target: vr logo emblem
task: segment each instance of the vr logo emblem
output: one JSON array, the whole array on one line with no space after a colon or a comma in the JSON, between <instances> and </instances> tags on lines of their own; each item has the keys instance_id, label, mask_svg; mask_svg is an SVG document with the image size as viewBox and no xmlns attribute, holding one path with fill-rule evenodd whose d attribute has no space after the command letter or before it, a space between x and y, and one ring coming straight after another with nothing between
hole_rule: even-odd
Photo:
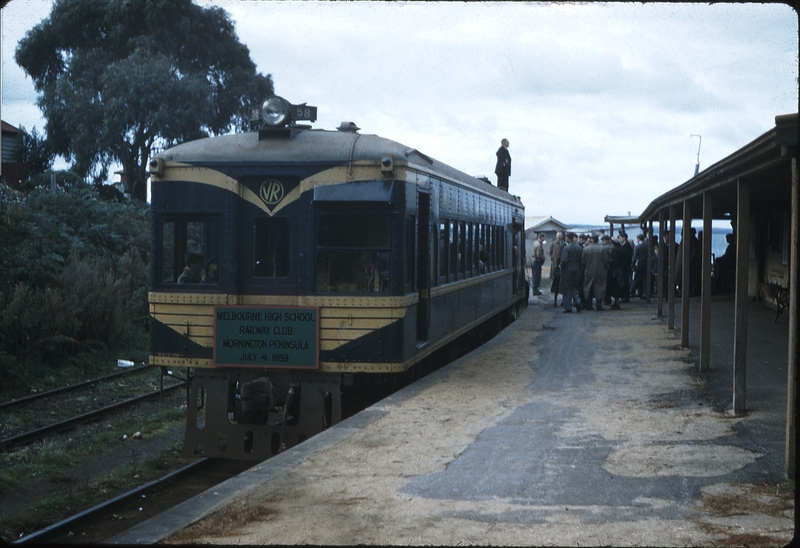
<instances>
[{"instance_id":1,"label":"vr logo emblem","mask_svg":"<svg viewBox=\"0 0 800 548\"><path fill-rule=\"evenodd\" d=\"M284 189L282 184L276 180L268 180L261 184L259 192L260 199L268 206L275 206L284 198Z\"/></svg>"}]
</instances>

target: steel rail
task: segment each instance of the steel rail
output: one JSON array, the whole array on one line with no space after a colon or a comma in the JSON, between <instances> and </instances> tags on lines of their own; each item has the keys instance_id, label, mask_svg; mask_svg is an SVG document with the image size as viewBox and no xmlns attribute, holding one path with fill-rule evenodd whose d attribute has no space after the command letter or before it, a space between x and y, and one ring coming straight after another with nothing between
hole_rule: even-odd
<instances>
[{"instance_id":1,"label":"steel rail","mask_svg":"<svg viewBox=\"0 0 800 548\"><path fill-rule=\"evenodd\" d=\"M160 397L163 393L170 392L187 385L184 381L162 389L107 406L75 417L15 436L0 440L0 447L6 448L26 444L41 438L49 433L65 430L76 425L107 414L124 407L144 401Z\"/></svg>"},{"instance_id":2,"label":"steel rail","mask_svg":"<svg viewBox=\"0 0 800 548\"><path fill-rule=\"evenodd\" d=\"M150 364L146 364L135 367L100 377L43 392L38 392L32 395L21 398L0 403L0 410L32 402L42 398L74 390L100 382L150 369L157 366Z\"/></svg>"},{"instance_id":3,"label":"steel rail","mask_svg":"<svg viewBox=\"0 0 800 548\"><path fill-rule=\"evenodd\" d=\"M121 494L111 499L47 527L18 539L14 544L23 544L29 542L43 542L44 537L60 532L71 525L81 520L106 510L113 506L139 497L142 493L173 479L195 471L211 460L207 458L202 458L160 478Z\"/></svg>"}]
</instances>

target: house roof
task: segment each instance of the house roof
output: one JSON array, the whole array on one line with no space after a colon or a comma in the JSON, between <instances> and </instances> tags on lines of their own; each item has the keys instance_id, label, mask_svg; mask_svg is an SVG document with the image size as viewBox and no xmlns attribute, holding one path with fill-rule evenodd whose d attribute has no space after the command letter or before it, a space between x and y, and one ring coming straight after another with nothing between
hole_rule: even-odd
<instances>
[{"instance_id":1,"label":"house roof","mask_svg":"<svg viewBox=\"0 0 800 548\"><path fill-rule=\"evenodd\" d=\"M533 232L552 230L568 230L570 227L562 222L555 219L551 216L530 216L525 218L526 232L535 231Z\"/></svg>"},{"instance_id":2,"label":"house roof","mask_svg":"<svg viewBox=\"0 0 800 548\"><path fill-rule=\"evenodd\" d=\"M8 123L4 121L1 121L2 125L2 133L5 133L16 134L20 131L15 127Z\"/></svg>"}]
</instances>

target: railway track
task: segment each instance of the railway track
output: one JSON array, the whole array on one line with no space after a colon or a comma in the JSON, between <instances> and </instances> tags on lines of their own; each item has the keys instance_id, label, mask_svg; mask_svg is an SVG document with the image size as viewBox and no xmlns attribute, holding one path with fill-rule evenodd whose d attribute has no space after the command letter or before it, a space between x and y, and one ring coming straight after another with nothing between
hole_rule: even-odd
<instances>
[{"instance_id":1,"label":"railway track","mask_svg":"<svg viewBox=\"0 0 800 548\"><path fill-rule=\"evenodd\" d=\"M185 386L182 378L162 373L158 380L140 377L148 371L158 371L157 366L143 364L110 374L46 391L38 392L25 397L0 403L0 448L5 450L31 443L50 434L65 432L81 424L97 420L127 407L158 398ZM177 378L178 382L164 386L164 377Z\"/></svg>"},{"instance_id":2,"label":"railway track","mask_svg":"<svg viewBox=\"0 0 800 548\"><path fill-rule=\"evenodd\" d=\"M259 461L235 460L200 459L158 479L119 495L111 499L17 540L14 544L86 544L103 543L128 529L191 498L256 465ZM431 365L430 370L436 370L450 360L468 352L471 348L461 348L459 352L442 358ZM370 400L361 402L357 409L351 411L356 412L374 403Z\"/></svg>"},{"instance_id":3,"label":"railway track","mask_svg":"<svg viewBox=\"0 0 800 548\"><path fill-rule=\"evenodd\" d=\"M15 544L51 544L55 545L68 544L101 543L145 520L166 510L244 471L258 463L250 461L240 461L201 459L151 482L122 494L43 529L25 536L15 542Z\"/></svg>"},{"instance_id":4,"label":"railway track","mask_svg":"<svg viewBox=\"0 0 800 548\"><path fill-rule=\"evenodd\" d=\"M172 424L186 402L184 379L170 374L166 381L157 366L140 366L12 401L0 406L0 461L5 469L2 475L5 488L0 487L0 532L4 540L11 541L42 527L58 522L63 518L103 499L102 493L112 501L81 513L42 535L41 539L50 539L74 520L83 523L105 507L116 508L131 501L137 490L117 497L120 492L148 482L141 490L148 500L145 509L153 508L153 499L148 493L162 484L182 481L193 474L192 467L156 482L149 481L188 462L173 459L176 450L170 450L181 436ZM144 514L128 511L125 518L107 518L114 527L123 527ZM220 476L212 472L210 478ZM165 422L152 417L163 417Z\"/></svg>"},{"instance_id":5,"label":"railway track","mask_svg":"<svg viewBox=\"0 0 800 548\"><path fill-rule=\"evenodd\" d=\"M96 419L141 402L160 398L165 394L186 386L186 382L179 382L153 392L131 398L85 413L39 428L1 439L0 446L5 449L26 444L41 439L51 433L60 433L71 429L79 425Z\"/></svg>"},{"instance_id":6,"label":"railway track","mask_svg":"<svg viewBox=\"0 0 800 548\"><path fill-rule=\"evenodd\" d=\"M58 395L81 390L99 383L137 374L146 371L151 370L156 366L148 364L137 366L114 373L46 391L40 391L25 397L0 403L0 411L26 405Z\"/></svg>"}]
</instances>

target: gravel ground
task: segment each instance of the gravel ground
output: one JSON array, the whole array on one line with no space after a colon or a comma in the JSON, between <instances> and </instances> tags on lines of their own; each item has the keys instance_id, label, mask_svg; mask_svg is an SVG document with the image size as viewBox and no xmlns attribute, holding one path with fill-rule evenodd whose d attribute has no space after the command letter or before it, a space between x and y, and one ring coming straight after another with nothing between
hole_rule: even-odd
<instances>
[{"instance_id":1,"label":"gravel ground","mask_svg":"<svg viewBox=\"0 0 800 548\"><path fill-rule=\"evenodd\" d=\"M215 507L194 513L190 505L174 509L186 526L165 540L169 543L256 544L606 545L639 546L727 545L772 546L790 541L794 522L792 486L781 482L780 470L764 470L765 445L751 444L737 435L758 413L736 418L703 397L704 381L687 361L689 354L654 315L654 307L637 303L620 312L563 315L538 301L514 324L478 350L368 410L361 419L364 425L333 441L335 428L320 435L319 446L309 446L293 460L268 461L239 476L231 489L215 488Z\"/></svg>"}]
</instances>

